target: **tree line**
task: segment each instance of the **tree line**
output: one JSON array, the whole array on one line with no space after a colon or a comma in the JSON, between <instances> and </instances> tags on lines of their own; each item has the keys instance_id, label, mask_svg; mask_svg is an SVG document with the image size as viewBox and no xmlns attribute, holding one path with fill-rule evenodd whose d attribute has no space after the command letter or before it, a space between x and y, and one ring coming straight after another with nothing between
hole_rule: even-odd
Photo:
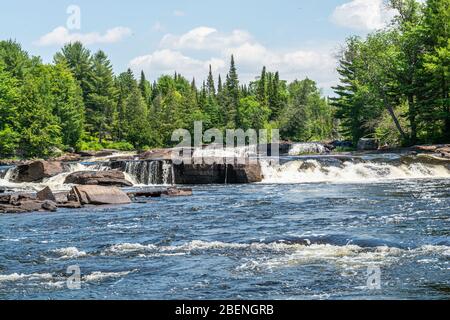
<instances>
[{"instance_id":1,"label":"tree line","mask_svg":"<svg viewBox=\"0 0 450 320\"><path fill-rule=\"evenodd\" d=\"M194 121L202 121L204 129L217 128L221 130L239 128L246 129L281 129L281 138L302 141L326 139L334 134L333 108L322 95L315 82L309 79L297 80L290 83L281 79L278 72L271 72L263 68L260 76L248 84L240 83L236 64L232 56L228 73L224 78L220 75L215 76L210 68L206 81L198 84L195 79L190 81L180 74L164 75L154 82L148 81L143 71L137 78L130 69L115 76L110 60L103 51L93 53L78 42L67 44L54 56L53 64L44 64L39 57L31 57L16 41L0 41L0 157L31 157L50 156L61 150L95 150L105 148L124 150L157 148L172 146L171 136L174 130L182 128L193 131Z\"/></svg>"},{"instance_id":2,"label":"tree line","mask_svg":"<svg viewBox=\"0 0 450 320\"><path fill-rule=\"evenodd\" d=\"M338 67L341 82L335 89L337 96L331 100L336 109L335 117L340 120L340 132L347 138L356 142L363 137L375 138L385 145L411 145L419 143L450 143L450 103L449 94L450 72L450 0L429 0L422 4L414 0L390 0L390 6L397 10L398 14L389 27L371 34L365 39L354 37L349 38Z\"/></svg>"}]
</instances>

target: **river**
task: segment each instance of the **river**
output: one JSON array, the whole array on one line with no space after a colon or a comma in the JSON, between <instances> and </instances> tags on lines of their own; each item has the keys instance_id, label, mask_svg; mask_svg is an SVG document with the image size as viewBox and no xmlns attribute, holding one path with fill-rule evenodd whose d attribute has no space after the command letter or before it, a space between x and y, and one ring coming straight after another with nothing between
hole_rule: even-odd
<instances>
[{"instance_id":1,"label":"river","mask_svg":"<svg viewBox=\"0 0 450 320\"><path fill-rule=\"evenodd\" d=\"M194 196L186 198L162 198L120 207L91 207L78 210L60 210L56 213L41 213L14 215L0 215L0 299L450 299L450 171L446 167L421 164L402 165L392 162L396 155L376 155L382 160L347 161L337 167L333 158L307 159L288 157L278 167L264 165L265 180L261 183L242 185L215 185L193 186ZM69 290L67 283L69 266L77 266L81 272L81 288ZM377 288L367 286L370 270L377 271ZM4 173L0 185L12 187ZM62 183L60 177L51 180L53 186ZM25 187L38 189L41 185Z\"/></svg>"}]
</instances>

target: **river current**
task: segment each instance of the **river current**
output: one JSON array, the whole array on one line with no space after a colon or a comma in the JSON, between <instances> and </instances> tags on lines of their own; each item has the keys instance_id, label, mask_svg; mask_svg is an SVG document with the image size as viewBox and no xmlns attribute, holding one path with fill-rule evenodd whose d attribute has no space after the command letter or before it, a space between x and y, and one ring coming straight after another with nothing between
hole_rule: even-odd
<instances>
[{"instance_id":1,"label":"river current","mask_svg":"<svg viewBox=\"0 0 450 320\"><path fill-rule=\"evenodd\" d=\"M0 299L450 299L450 171L445 167L420 164L402 165L385 162L346 162L338 166L321 161L290 158L280 166L264 166L265 179L262 183L243 185L217 185L193 186L194 196L185 198L160 198L119 207L87 207L80 210L60 210L56 213L39 213L15 215L0 215ZM66 283L74 266L80 270L80 289L70 289ZM0 184L11 186L4 177ZM61 181L57 178L50 181L57 185Z\"/></svg>"}]
</instances>

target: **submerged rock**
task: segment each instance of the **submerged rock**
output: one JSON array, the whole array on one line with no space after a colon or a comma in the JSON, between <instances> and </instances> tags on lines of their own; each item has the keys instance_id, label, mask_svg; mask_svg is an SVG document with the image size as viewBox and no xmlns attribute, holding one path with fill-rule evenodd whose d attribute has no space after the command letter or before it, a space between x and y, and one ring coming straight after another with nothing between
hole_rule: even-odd
<instances>
[{"instance_id":1,"label":"submerged rock","mask_svg":"<svg viewBox=\"0 0 450 320\"><path fill-rule=\"evenodd\" d=\"M125 179L124 173L119 171L113 170L108 171L88 171L76 172L69 175L65 180L65 184L90 185L111 186L126 187L130 187L134 185L131 182Z\"/></svg>"},{"instance_id":2,"label":"submerged rock","mask_svg":"<svg viewBox=\"0 0 450 320\"><path fill-rule=\"evenodd\" d=\"M57 161L44 161L40 160L20 165L16 168L12 177L12 181L17 183L36 182L41 182L45 179L55 176L64 172L64 168L61 162Z\"/></svg>"},{"instance_id":3,"label":"submerged rock","mask_svg":"<svg viewBox=\"0 0 450 320\"><path fill-rule=\"evenodd\" d=\"M193 192L191 188L179 188L173 187L171 188L148 188L133 192L129 192L128 195L133 198L158 198L163 196L176 197L192 196Z\"/></svg>"}]
</instances>

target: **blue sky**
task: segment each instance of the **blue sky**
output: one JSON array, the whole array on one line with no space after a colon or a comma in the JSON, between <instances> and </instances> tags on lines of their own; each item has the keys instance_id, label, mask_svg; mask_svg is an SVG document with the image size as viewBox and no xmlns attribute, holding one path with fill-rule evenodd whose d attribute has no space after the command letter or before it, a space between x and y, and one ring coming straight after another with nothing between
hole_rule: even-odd
<instances>
[{"instance_id":1,"label":"blue sky","mask_svg":"<svg viewBox=\"0 0 450 320\"><path fill-rule=\"evenodd\" d=\"M16 0L3 3L0 15L0 39L17 39L32 55L40 55L45 62L51 62L54 54L64 43L80 39L92 50L102 49L108 54L117 73L131 67L136 73L143 69L151 80L164 73L173 73L175 70L190 78L195 76L198 82L204 80L210 63L216 73L226 74L230 54L235 54L242 82L247 82L257 76L264 64L271 70L279 70L283 79L290 80L307 76L317 81L325 93L330 93L330 87L336 83L336 55L347 37L353 34L362 35L381 27L392 17L393 12L385 8L382 0L232 0L222 1L200 0L174 0L158 1L130 0L126 1L86 0L57 1L51 0ZM67 21L71 15L66 12L71 4L80 8L80 29L71 28Z\"/></svg>"}]
</instances>

